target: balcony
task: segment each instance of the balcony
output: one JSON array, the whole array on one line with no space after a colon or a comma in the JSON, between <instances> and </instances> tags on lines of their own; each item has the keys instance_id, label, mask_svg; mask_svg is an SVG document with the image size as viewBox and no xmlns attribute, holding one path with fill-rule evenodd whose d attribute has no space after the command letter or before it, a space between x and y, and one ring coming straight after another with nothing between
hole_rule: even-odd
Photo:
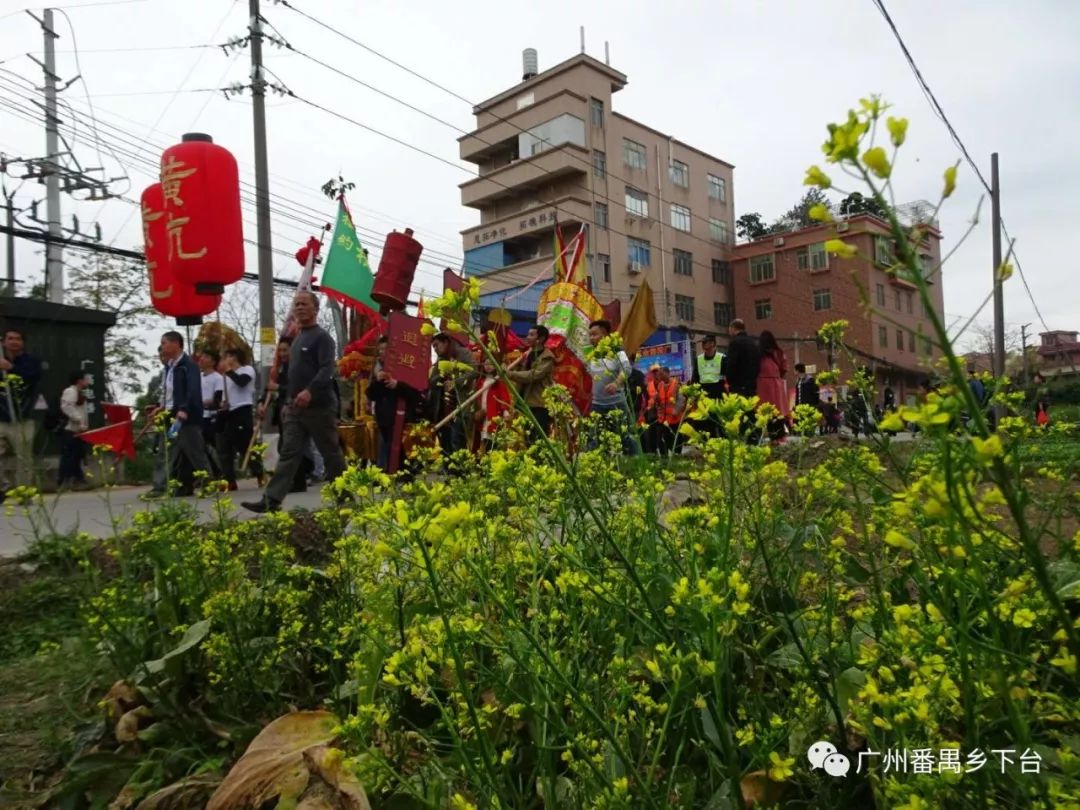
<instances>
[{"instance_id":1,"label":"balcony","mask_svg":"<svg viewBox=\"0 0 1080 810\"><path fill-rule=\"evenodd\" d=\"M576 174L585 175L590 169L588 149L574 144L563 144L543 151L527 158L519 160L460 185L463 206L482 208L496 200L518 196L550 184L553 180Z\"/></svg>"},{"instance_id":2,"label":"balcony","mask_svg":"<svg viewBox=\"0 0 1080 810\"><path fill-rule=\"evenodd\" d=\"M462 231L463 249L467 251L485 245L518 237L552 230L556 219L564 225L579 222L591 223L593 218L592 207L588 201L576 197L564 196L549 203L537 201L516 212L497 217L481 225Z\"/></svg>"},{"instance_id":3,"label":"balcony","mask_svg":"<svg viewBox=\"0 0 1080 810\"><path fill-rule=\"evenodd\" d=\"M508 140L516 142L521 134L563 113L571 113L581 116L589 99L570 90L563 90L543 98L503 118L458 138L460 159L475 163L482 163L502 148Z\"/></svg>"}]
</instances>

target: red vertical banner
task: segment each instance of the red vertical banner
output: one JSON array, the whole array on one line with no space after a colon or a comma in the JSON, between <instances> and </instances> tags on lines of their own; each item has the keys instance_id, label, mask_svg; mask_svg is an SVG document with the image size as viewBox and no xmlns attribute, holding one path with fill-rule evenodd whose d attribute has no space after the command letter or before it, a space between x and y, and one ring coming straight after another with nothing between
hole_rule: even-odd
<instances>
[{"instance_id":1,"label":"red vertical banner","mask_svg":"<svg viewBox=\"0 0 1080 810\"><path fill-rule=\"evenodd\" d=\"M384 370L395 380L419 392L425 392L428 387L431 362L431 338L421 332L426 320L395 311L388 316L388 344L384 362ZM396 410L389 465L389 471L393 473L398 471L406 413L407 398L400 391L396 403Z\"/></svg>"},{"instance_id":2,"label":"red vertical banner","mask_svg":"<svg viewBox=\"0 0 1080 810\"><path fill-rule=\"evenodd\" d=\"M465 284L464 278L449 268L444 269L443 278L444 292L451 291L460 293L464 288ZM468 343L468 337L465 333L449 331L446 319L441 319L439 325L439 330L446 333L458 343L463 346Z\"/></svg>"}]
</instances>

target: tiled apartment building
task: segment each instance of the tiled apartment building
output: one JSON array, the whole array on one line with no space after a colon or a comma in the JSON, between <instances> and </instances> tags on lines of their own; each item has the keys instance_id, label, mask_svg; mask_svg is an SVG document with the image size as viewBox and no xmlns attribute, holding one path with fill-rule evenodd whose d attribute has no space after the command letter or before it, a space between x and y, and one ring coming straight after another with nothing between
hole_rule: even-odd
<instances>
[{"instance_id":1,"label":"tiled apartment building","mask_svg":"<svg viewBox=\"0 0 1080 810\"><path fill-rule=\"evenodd\" d=\"M834 225L823 225L771 236L737 246L731 265L734 282L734 314L745 320L751 335L769 329L780 341L791 364L800 361L824 371L828 366L827 349L815 339L817 331L825 322L844 319L850 322L846 342L855 349L860 363L874 370L880 388L888 380L900 402L912 393L940 353L926 338L933 330L915 284L885 270L895 263L893 239L885 223L870 214L860 214ZM943 314L943 298L940 269L940 232L932 226L918 250L925 278L930 281L931 305L940 318ZM838 236L858 248L859 255L849 260L826 255L824 241ZM845 373L851 373L851 364L845 361L840 364Z\"/></svg>"},{"instance_id":2,"label":"tiled apartment building","mask_svg":"<svg viewBox=\"0 0 1080 810\"><path fill-rule=\"evenodd\" d=\"M476 130L459 139L461 159L477 164L478 177L461 185L462 204L479 210L481 224L462 232L466 274L484 280L482 306L504 305L521 321L534 317L539 296L551 279L556 221L568 241L585 223L590 276L595 296L603 303L622 300L624 309L643 279L649 279L660 324L707 332L730 318L731 278L729 266L734 232L732 165L612 110L612 96L627 85L627 76L583 53L537 74L534 52L527 52L524 80L475 107ZM526 292L521 290L540 275L542 280Z\"/></svg>"}]
</instances>

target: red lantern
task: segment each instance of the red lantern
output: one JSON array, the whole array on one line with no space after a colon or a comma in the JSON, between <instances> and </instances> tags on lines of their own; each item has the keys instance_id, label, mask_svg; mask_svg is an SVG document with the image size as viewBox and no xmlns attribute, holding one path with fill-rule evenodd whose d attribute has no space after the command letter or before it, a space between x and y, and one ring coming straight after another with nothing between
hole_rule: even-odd
<instances>
[{"instance_id":1,"label":"red lantern","mask_svg":"<svg viewBox=\"0 0 1080 810\"><path fill-rule=\"evenodd\" d=\"M168 258L167 240L168 234L162 187L159 182L144 189L141 199L145 257L149 280L150 299L154 308L162 314L176 319L178 325L192 325L202 323L202 317L215 311L221 305L222 295L199 295L191 285L178 279Z\"/></svg>"},{"instance_id":2,"label":"red lantern","mask_svg":"<svg viewBox=\"0 0 1080 810\"><path fill-rule=\"evenodd\" d=\"M377 272L371 292L371 299L393 311L404 310L423 247L419 242L412 237L413 229L406 229L404 234L395 231L387 236Z\"/></svg>"},{"instance_id":3,"label":"red lantern","mask_svg":"<svg viewBox=\"0 0 1080 810\"><path fill-rule=\"evenodd\" d=\"M244 248L237 162L229 151L213 143L209 135L194 133L184 135L181 143L165 150L161 159L161 183L164 201L167 255L178 275L202 295L222 294L225 286L241 280L244 273Z\"/></svg>"}]
</instances>

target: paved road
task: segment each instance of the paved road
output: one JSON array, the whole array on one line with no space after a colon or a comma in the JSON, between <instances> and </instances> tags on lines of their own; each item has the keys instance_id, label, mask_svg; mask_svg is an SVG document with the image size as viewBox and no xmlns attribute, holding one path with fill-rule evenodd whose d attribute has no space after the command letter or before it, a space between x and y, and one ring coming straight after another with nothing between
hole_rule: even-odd
<instances>
[{"instance_id":1,"label":"paved road","mask_svg":"<svg viewBox=\"0 0 1080 810\"><path fill-rule=\"evenodd\" d=\"M76 526L93 536L104 537L112 534L109 508L103 490L44 496L44 506L59 531L67 531ZM0 507L0 557L18 555L25 549L28 539L33 537L31 522L24 507L14 507L10 516L4 507ZM155 504L141 502L138 497L149 489L145 486L139 487L116 487L107 494L113 516L117 517L122 526L129 524L133 513L154 508ZM257 500L261 495L254 480L240 481L240 491L231 494L241 520L255 516L238 506L242 500ZM290 495L283 506L287 509L300 508L312 509L320 505L320 492L313 487L308 492ZM208 517L211 513L211 501L199 501L200 511Z\"/></svg>"}]
</instances>

